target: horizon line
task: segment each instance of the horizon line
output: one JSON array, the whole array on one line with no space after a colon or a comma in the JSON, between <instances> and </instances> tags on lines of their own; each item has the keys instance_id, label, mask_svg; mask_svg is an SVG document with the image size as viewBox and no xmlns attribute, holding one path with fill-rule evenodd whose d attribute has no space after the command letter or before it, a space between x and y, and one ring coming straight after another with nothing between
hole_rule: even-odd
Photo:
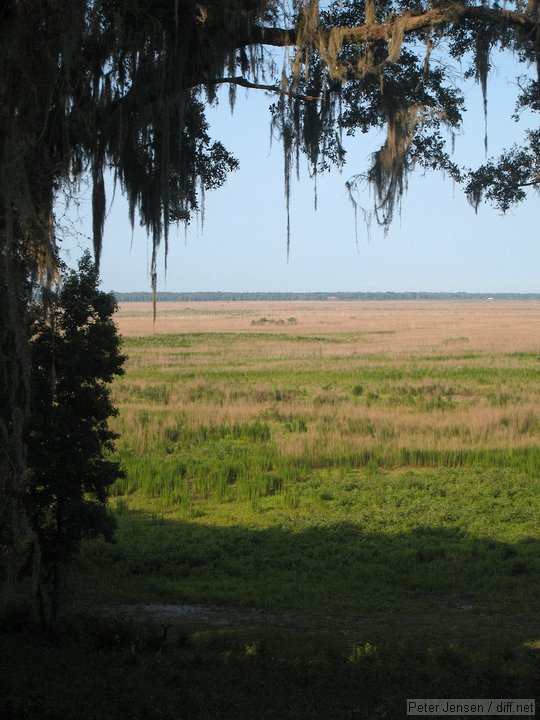
<instances>
[{"instance_id":1,"label":"horizon line","mask_svg":"<svg viewBox=\"0 0 540 720\"><path fill-rule=\"evenodd\" d=\"M215 297L229 297L250 299L254 296L263 299L295 299L320 299L324 300L355 299L399 298L422 299L449 297L457 298L506 299L518 298L535 299L540 299L540 292L511 292L461 291L361 291L329 291L325 290L313 291L220 291L209 290L205 291L157 291L154 296L157 302L164 301L164 298L193 299ZM141 300L153 301L154 297L153 291L120 291L112 290L111 292L118 298L126 301L135 296Z\"/></svg>"}]
</instances>

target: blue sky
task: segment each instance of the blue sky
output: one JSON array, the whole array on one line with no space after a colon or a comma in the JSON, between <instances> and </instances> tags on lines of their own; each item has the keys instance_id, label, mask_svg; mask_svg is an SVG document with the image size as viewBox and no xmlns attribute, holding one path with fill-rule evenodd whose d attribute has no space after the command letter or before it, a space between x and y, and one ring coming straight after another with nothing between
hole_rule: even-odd
<instances>
[{"instance_id":1,"label":"blue sky","mask_svg":"<svg viewBox=\"0 0 540 720\"><path fill-rule=\"evenodd\" d=\"M224 187L206 196L204 232L195 219L187 229L172 230L167 274L160 256L158 289L172 291L423 291L540 292L540 239L538 235L539 196L532 193L528 200L504 216L485 205L475 214L458 187L437 173L412 175L401 213L386 236L379 228L373 227L370 239L359 221L358 244L355 239L354 214L344 185L348 177L366 168L367 158L384 141L381 135L358 136L347 143L348 159L343 173L334 172L318 178L318 210L314 212L314 186L305 171L291 189L291 253L287 263L282 151L277 141L269 148L269 99L263 92L240 93L232 116L226 99L208 112L212 134L240 159L240 170L232 174ZM132 238L124 200L117 196L107 218L102 263L102 286L105 290L134 291L149 289L148 267L151 247L143 229L137 227ZM513 109L514 90L503 64L489 85L489 150L494 153L522 137L522 129L508 118ZM479 89L471 82L467 91L469 109L464 134L456 139L456 161L470 166L484 161L483 141L484 125ZM91 224L89 197L78 212L81 217L61 246L70 265L88 244Z\"/></svg>"}]
</instances>

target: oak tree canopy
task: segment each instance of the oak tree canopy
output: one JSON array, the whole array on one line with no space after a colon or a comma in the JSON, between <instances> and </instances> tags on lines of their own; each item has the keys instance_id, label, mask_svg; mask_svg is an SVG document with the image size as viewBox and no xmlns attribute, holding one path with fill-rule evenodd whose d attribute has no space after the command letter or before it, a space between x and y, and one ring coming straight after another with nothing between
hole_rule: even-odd
<instances>
[{"instance_id":1,"label":"oak tree canopy","mask_svg":"<svg viewBox=\"0 0 540 720\"><path fill-rule=\"evenodd\" d=\"M288 199L291 175L300 158L306 156L312 175L345 160L341 137L383 127L387 137L366 168L352 168L351 195L366 184L373 190L373 212L380 224L390 224L413 167L443 171L462 184L474 206L485 198L504 211L540 183L540 130L533 126L498 158L487 159L481 168L463 169L453 161L451 135L459 129L465 108L461 82L474 77L486 95L491 53L496 47L514 56L519 69L516 113L540 110L540 0L479 1L425 0L212 0L4 0L0 4L0 265L0 551L4 585L9 586L21 542L37 544L23 512L26 464L24 435L30 408L27 308L35 283L50 283L58 268L55 202L60 193L75 196L82 182L91 184L95 259L99 263L106 204L104 173L110 170L129 202L129 219L133 224L136 212L153 241L152 284L155 289L156 249L162 240L167 247L169 224L186 220L202 206L205 191L219 187L238 163L221 143L211 138L204 111L221 85L229 85L232 105L237 87L250 87L272 93L271 124L284 149L284 190Z\"/></svg>"}]
</instances>

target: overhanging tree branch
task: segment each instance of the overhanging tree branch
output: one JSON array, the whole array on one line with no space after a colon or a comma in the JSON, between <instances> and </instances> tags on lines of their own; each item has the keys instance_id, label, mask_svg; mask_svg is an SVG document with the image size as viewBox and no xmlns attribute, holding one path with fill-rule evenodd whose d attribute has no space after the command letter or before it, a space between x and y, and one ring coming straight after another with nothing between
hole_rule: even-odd
<instances>
[{"instance_id":1,"label":"overhanging tree branch","mask_svg":"<svg viewBox=\"0 0 540 720\"><path fill-rule=\"evenodd\" d=\"M404 34L409 34L449 23L456 24L463 20L471 19L492 23L505 24L531 32L539 29L539 22L529 15L501 9L494 9L483 6L470 6L463 4L453 4L448 7L430 10L418 15L401 16L400 21L404 23ZM317 35L321 41L328 43L333 34L339 33L343 44L373 42L392 39L396 20L373 25L367 24L347 28L335 27L330 30L320 27ZM297 44L300 34L298 29L254 27L249 30L249 36L242 39L240 46L252 44L260 44L278 47L293 46Z\"/></svg>"},{"instance_id":2,"label":"overhanging tree branch","mask_svg":"<svg viewBox=\"0 0 540 720\"><path fill-rule=\"evenodd\" d=\"M295 93L274 85L270 85L252 82L241 76L235 77L227 77L217 78L213 80L208 84L223 84L228 83L252 89L257 89L300 100L307 101L320 101L324 99L323 97Z\"/></svg>"},{"instance_id":3,"label":"overhanging tree branch","mask_svg":"<svg viewBox=\"0 0 540 720\"><path fill-rule=\"evenodd\" d=\"M365 24L354 27L336 26L330 29L319 25L316 31L317 47L321 49L330 45L338 35L341 46L385 41L389 43L394 35L397 21L401 24L402 31L405 36L447 24L457 25L466 20L474 20L488 24L510 27L523 30L531 35L540 31L540 22L529 14L481 6L472 6L459 3L442 8L433 9L418 15L406 14L390 21L377 24ZM181 84L169 89L170 97L176 96L180 92L203 85L231 83L248 88L261 90L305 100L321 99L307 95L296 95L290 92L284 93L280 87L250 81L243 77L221 78L212 79L210 70L201 62L195 67L186 66ZM286 48L295 46L307 39L297 28L264 27L253 24L239 32L233 45L238 50L251 46L263 45ZM142 91L135 79L130 89L122 96L111 102L103 111L105 117L121 107L129 110L135 103L140 107L142 97L149 104L164 101L163 88L159 89L159 83L149 83L145 76ZM201 44L207 42L202 35Z\"/></svg>"}]
</instances>

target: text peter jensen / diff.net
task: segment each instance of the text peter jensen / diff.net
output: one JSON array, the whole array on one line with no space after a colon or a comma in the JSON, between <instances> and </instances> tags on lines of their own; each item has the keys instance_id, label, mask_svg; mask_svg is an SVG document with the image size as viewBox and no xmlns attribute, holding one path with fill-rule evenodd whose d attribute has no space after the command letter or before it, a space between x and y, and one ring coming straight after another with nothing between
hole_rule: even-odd
<instances>
[{"instance_id":1,"label":"text peter jensen / diff.net","mask_svg":"<svg viewBox=\"0 0 540 720\"><path fill-rule=\"evenodd\" d=\"M419 698L415 699L407 699L407 716L433 716L466 715L493 716L502 715L535 716L535 699L432 699Z\"/></svg>"}]
</instances>

